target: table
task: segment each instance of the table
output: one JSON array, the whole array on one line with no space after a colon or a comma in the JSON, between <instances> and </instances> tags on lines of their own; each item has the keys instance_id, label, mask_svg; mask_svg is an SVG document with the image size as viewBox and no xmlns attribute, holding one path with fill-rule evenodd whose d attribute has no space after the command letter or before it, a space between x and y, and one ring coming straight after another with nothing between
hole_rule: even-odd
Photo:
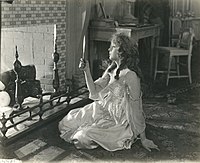
<instances>
[{"instance_id":1,"label":"table","mask_svg":"<svg viewBox=\"0 0 200 163\"><path fill-rule=\"evenodd\" d=\"M159 41L160 31L159 25L151 25L153 26L139 27L115 27L117 28L111 27L89 27L89 46L90 50L89 51L89 55L88 55L90 63L93 63L94 60L98 58L97 50L97 46L96 46L98 42L109 42L112 35L117 32L123 32L130 36L130 37L134 37L132 38L137 41L140 39L146 38L150 38L151 42L150 59L150 75L152 78L153 74L153 61L154 47L158 45L159 45ZM91 68L92 74L94 73L93 70L93 64L91 64Z\"/></svg>"}]
</instances>

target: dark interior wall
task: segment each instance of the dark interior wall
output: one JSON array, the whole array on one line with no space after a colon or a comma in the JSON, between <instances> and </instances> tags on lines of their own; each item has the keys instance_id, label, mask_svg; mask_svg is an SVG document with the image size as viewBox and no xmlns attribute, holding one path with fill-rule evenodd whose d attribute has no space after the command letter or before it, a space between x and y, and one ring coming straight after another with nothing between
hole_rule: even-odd
<instances>
[{"instance_id":1,"label":"dark interior wall","mask_svg":"<svg viewBox=\"0 0 200 163\"><path fill-rule=\"evenodd\" d=\"M168 46L169 38L169 23L170 9L168 0L136 0L135 6L135 10L134 14L138 19L141 24L145 23L150 24L159 24L160 26L160 40L159 44L163 46ZM144 77L144 82L148 82L149 78L150 80L149 71L150 57L149 50L151 45L150 44L150 40L148 39L141 39L143 40L139 40L140 64L140 66L142 70Z\"/></svg>"},{"instance_id":2,"label":"dark interior wall","mask_svg":"<svg viewBox=\"0 0 200 163\"><path fill-rule=\"evenodd\" d=\"M160 42L161 45L168 45L169 33L169 21L170 11L169 0L137 0L135 6L135 10L134 15L138 18L140 23L150 23L155 24L153 23L160 24L161 29Z\"/></svg>"}]
</instances>

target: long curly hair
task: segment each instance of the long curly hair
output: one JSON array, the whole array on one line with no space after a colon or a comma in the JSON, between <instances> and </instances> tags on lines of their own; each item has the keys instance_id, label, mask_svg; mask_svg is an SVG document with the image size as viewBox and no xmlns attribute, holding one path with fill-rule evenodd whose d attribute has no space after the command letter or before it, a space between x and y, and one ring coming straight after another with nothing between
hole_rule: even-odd
<instances>
[{"instance_id":1,"label":"long curly hair","mask_svg":"<svg viewBox=\"0 0 200 163\"><path fill-rule=\"evenodd\" d=\"M120 54L122 59L121 61L121 65L120 63L119 67L116 72L115 79L118 80L119 78L120 71L126 68L127 68L135 72L139 78L143 79L143 76L141 70L138 65L139 63L139 55L137 43L132 39L130 37L123 33L116 33L112 36L111 40L115 45L119 47L119 56ZM113 61L111 64L110 69L109 67L108 72L112 72L117 66L115 62Z\"/></svg>"}]
</instances>

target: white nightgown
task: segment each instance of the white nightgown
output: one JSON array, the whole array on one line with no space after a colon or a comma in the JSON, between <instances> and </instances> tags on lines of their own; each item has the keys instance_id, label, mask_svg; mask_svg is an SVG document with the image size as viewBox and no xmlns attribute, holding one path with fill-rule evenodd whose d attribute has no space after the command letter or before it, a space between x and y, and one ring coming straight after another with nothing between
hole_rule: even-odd
<instances>
[{"instance_id":1,"label":"white nightgown","mask_svg":"<svg viewBox=\"0 0 200 163\"><path fill-rule=\"evenodd\" d=\"M109 151L114 151L124 149L130 149L132 144L137 136L145 130L145 119L142 107L142 101L140 89L140 80L137 76L136 73L128 69L125 69L120 72L119 80L114 79L115 73L105 73L102 77L95 81L95 86L97 91L96 94L90 95L90 98L94 100L94 102L83 107L72 110L60 121L59 125L59 129L61 133L61 138L68 142L75 144L77 148L86 148L91 149L95 148L99 145L105 149Z\"/></svg>"}]
</instances>

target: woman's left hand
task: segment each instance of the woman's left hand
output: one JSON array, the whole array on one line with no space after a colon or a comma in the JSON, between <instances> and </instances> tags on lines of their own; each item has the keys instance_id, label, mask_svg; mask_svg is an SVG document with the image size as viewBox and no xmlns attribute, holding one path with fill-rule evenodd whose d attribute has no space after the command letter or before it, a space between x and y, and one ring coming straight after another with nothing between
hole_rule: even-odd
<instances>
[{"instance_id":1,"label":"woman's left hand","mask_svg":"<svg viewBox=\"0 0 200 163\"><path fill-rule=\"evenodd\" d=\"M159 151L160 151L157 145L156 144L155 145L153 141L148 139L145 139L141 141L144 148L148 150L149 151L151 151L151 149L155 149Z\"/></svg>"}]
</instances>

